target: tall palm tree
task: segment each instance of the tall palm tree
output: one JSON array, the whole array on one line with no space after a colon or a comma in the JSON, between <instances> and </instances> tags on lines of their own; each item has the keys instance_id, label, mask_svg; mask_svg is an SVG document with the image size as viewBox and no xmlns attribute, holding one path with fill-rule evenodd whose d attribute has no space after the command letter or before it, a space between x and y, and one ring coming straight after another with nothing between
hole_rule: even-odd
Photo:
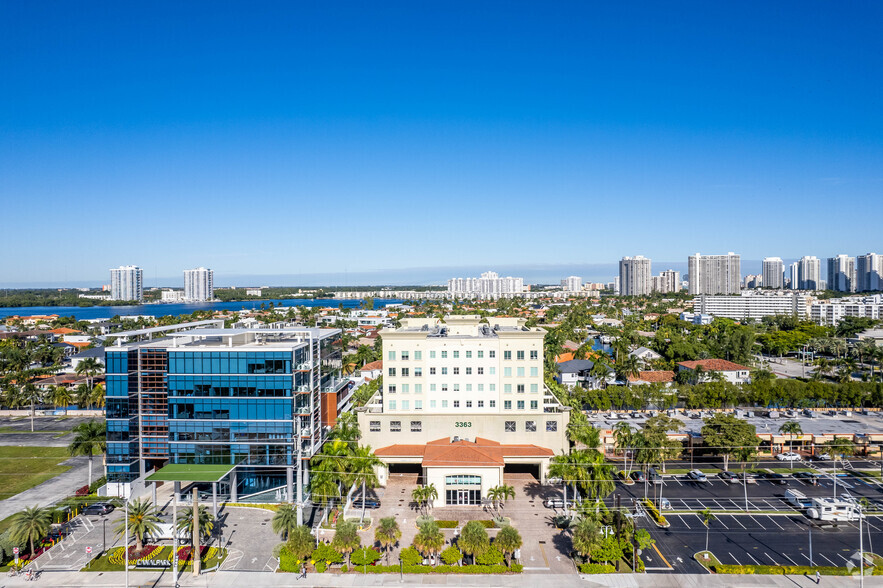
<instances>
[{"instance_id":1,"label":"tall palm tree","mask_svg":"<svg viewBox=\"0 0 883 588\"><path fill-rule=\"evenodd\" d=\"M591 555L600 544L600 528L597 522L591 518L586 517L581 519L573 529L573 536L572 541L574 549L587 560L591 559Z\"/></svg>"},{"instance_id":2,"label":"tall palm tree","mask_svg":"<svg viewBox=\"0 0 883 588\"><path fill-rule=\"evenodd\" d=\"M431 512L435 502L439 496L438 491L433 482L429 484L424 486L424 499L426 503L427 512Z\"/></svg>"},{"instance_id":3,"label":"tall palm tree","mask_svg":"<svg viewBox=\"0 0 883 588\"><path fill-rule=\"evenodd\" d=\"M618 449L623 452L625 463L625 475L627 479L630 473L629 464L629 452L634 451L633 446L635 439L634 431L628 422L621 421L616 424L614 428L614 438Z\"/></svg>"},{"instance_id":4,"label":"tall palm tree","mask_svg":"<svg viewBox=\"0 0 883 588\"><path fill-rule=\"evenodd\" d=\"M340 497L340 488L336 474L332 472L327 473L315 470L311 473L309 482L311 496L313 501L324 507L327 506L330 500L336 498Z\"/></svg>"},{"instance_id":5,"label":"tall palm tree","mask_svg":"<svg viewBox=\"0 0 883 588\"><path fill-rule=\"evenodd\" d=\"M278 507L272 518L271 522L274 533L280 533L283 540L287 540L290 536L292 531L298 527L297 518L297 510L289 503L284 503Z\"/></svg>"},{"instance_id":6,"label":"tall palm tree","mask_svg":"<svg viewBox=\"0 0 883 588\"><path fill-rule=\"evenodd\" d=\"M137 499L128 503L127 510L128 529L130 535L134 536L136 543L136 550L142 550L144 538L147 534L154 534L158 529L158 524L160 520L153 505L147 499ZM123 535L126 531L126 518L118 522L115 530L118 535ZM126 537L126 545L128 542L128 537ZM179 529L181 522L179 518Z\"/></svg>"},{"instance_id":7,"label":"tall palm tree","mask_svg":"<svg viewBox=\"0 0 883 588\"><path fill-rule=\"evenodd\" d=\"M72 402L73 398L67 386L57 385L52 387L50 395L51 403L57 408L64 406L65 410Z\"/></svg>"},{"instance_id":8,"label":"tall palm tree","mask_svg":"<svg viewBox=\"0 0 883 588\"><path fill-rule=\"evenodd\" d=\"M371 446L358 446L353 450L351 460L349 466L349 472L353 483L361 485L362 509L360 522L364 520L366 505L366 488L375 488L379 482L376 472L376 468L383 466L383 462L374 454Z\"/></svg>"},{"instance_id":9,"label":"tall palm tree","mask_svg":"<svg viewBox=\"0 0 883 588\"><path fill-rule=\"evenodd\" d=\"M468 522L463 528L457 540L457 546L463 553L469 555L474 562L476 558L484 554L489 548L490 544L488 535L486 530L476 519Z\"/></svg>"},{"instance_id":10,"label":"tall palm tree","mask_svg":"<svg viewBox=\"0 0 883 588\"><path fill-rule=\"evenodd\" d=\"M376 526L374 535L375 539L380 545L384 551L386 556L387 566L389 563L389 550L397 544L402 534L398 524L394 517L387 517L380 520L377 528Z\"/></svg>"},{"instance_id":11,"label":"tall palm tree","mask_svg":"<svg viewBox=\"0 0 883 588\"><path fill-rule=\"evenodd\" d=\"M700 517L701 516L703 523L706 527L706 542L705 551L708 551L710 525L717 517L707 508L699 512Z\"/></svg>"},{"instance_id":12,"label":"tall palm tree","mask_svg":"<svg viewBox=\"0 0 883 588\"><path fill-rule=\"evenodd\" d=\"M93 378L97 375L103 372L103 366L95 357L88 357L79 362L75 370L78 375L85 375L87 378L87 384L90 391L91 392L93 385Z\"/></svg>"},{"instance_id":13,"label":"tall palm tree","mask_svg":"<svg viewBox=\"0 0 883 588\"><path fill-rule=\"evenodd\" d=\"M96 452L101 453L106 452L106 423L91 420L77 425L73 429L75 435L68 448L71 456L87 456L89 465L88 472L88 485L91 486L92 482L92 472L93 456Z\"/></svg>"},{"instance_id":14,"label":"tall palm tree","mask_svg":"<svg viewBox=\"0 0 883 588\"><path fill-rule=\"evenodd\" d=\"M315 548L315 540L308 526L295 524L290 530L286 547L291 554L298 560L303 560L310 556Z\"/></svg>"},{"instance_id":15,"label":"tall palm tree","mask_svg":"<svg viewBox=\"0 0 883 588\"><path fill-rule=\"evenodd\" d=\"M348 442L357 442L361 437L361 432L358 425L358 419L355 412L345 412L339 416L332 432L333 438Z\"/></svg>"},{"instance_id":16,"label":"tall palm tree","mask_svg":"<svg viewBox=\"0 0 883 588\"><path fill-rule=\"evenodd\" d=\"M579 463L571 453L553 456L549 471L549 476L555 478L561 478L563 486L564 509L566 514L568 510L567 489L569 485L574 484L580 480L583 473Z\"/></svg>"},{"instance_id":17,"label":"tall palm tree","mask_svg":"<svg viewBox=\"0 0 883 588\"><path fill-rule=\"evenodd\" d=\"M445 536L440 530L436 521L428 521L420 525L419 530L413 541L414 547L419 551L430 558L430 562L434 562L436 556L441 550L445 543Z\"/></svg>"},{"instance_id":18,"label":"tall palm tree","mask_svg":"<svg viewBox=\"0 0 883 588\"><path fill-rule=\"evenodd\" d=\"M786 434L790 436L789 450L793 453L793 447L794 435L798 435L802 434L802 428L799 422L795 421L787 421L779 427L779 434ZM790 467L793 468L793 461L789 461Z\"/></svg>"},{"instance_id":19,"label":"tall palm tree","mask_svg":"<svg viewBox=\"0 0 883 588\"><path fill-rule=\"evenodd\" d=\"M493 542L505 556L507 565L511 565L511 555L522 546L523 542L521 536L514 527L507 525L500 530Z\"/></svg>"},{"instance_id":20,"label":"tall palm tree","mask_svg":"<svg viewBox=\"0 0 883 588\"><path fill-rule=\"evenodd\" d=\"M210 537L214 528L214 521L206 506L198 506L198 531L200 538L206 539ZM183 509L181 517L178 518L177 527L179 531L185 532L190 539L191 545L193 547L193 531L194 519L192 507L187 507ZM194 559L199 554L193 554Z\"/></svg>"},{"instance_id":21,"label":"tall palm tree","mask_svg":"<svg viewBox=\"0 0 883 588\"><path fill-rule=\"evenodd\" d=\"M11 537L15 542L20 543L26 541L29 543L31 558L33 558L35 552L34 543L37 540L41 540L49 531L51 527L52 519L51 511L47 508L34 507L25 508L25 509L13 515L10 522Z\"/></svg>"},{"instance_id":22,"label":"tall palm tree","mask_svg":"<svg viewBox=\"0 0 883 588\"><path fill-rule=\"evenodd\" d=\"M350 556L352 552L360 547L361 541L355 524L351 522L346 521L341 518L337 523L334 537L332 541L332 547L347 558L347 564L350 565Z\"/></svg>"}]
</instances>

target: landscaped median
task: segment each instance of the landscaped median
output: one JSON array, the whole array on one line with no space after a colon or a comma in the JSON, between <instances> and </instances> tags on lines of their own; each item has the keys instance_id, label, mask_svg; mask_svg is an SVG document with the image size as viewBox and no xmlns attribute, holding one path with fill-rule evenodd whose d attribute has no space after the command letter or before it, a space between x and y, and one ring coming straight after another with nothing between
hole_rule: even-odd
<instances>
[{"instance_id":1,"label":"landscaped median","mask_svg":"<svg viewBox=\"0 0 883 588\"><path fill-rule=\"evenodd\" d=\"M653 503L648 499L643 499L641 502L648 514L654 521L658 527L665 528L670 527L670 524Z\"/></svg>"},{"instance_id":2,"label":"landscaped median","mask_svg":"<svg viewBox=\"0 0 883 588\"><path fill-rule=\"evenodd\" d=\"M170 569L172 565L173 548L169 546L146 545L141 551L136 551L133 545L129 549L129 570L157 569ZM81 571L125 571L125 554L123 546L110 550L90 561ZM209 571L218 567L227 556L227 550L223 548L210 547L202 546L201 551L201 568L205 571ZM178 548L178 570L192 570L192 547L186 546Z\"/></svg>"},{"instance_id":3,"label":"landscaped median","mask_svg":"<svg viewBox=\"0 0 883 588\"><path fill-rule=\"evenodd\" d=\"M767 575L802 575L811 576L817 573L823 575L844 576L859 575L859 565L851 567L825 566L795 566L757 565L732 565L722 564L711 552L701 551L694 554L694 559L702 565L709 573L720 574ZM874 554L865 553L867 558L879 565L865 564L865 575L883 575L883 558Z\"/></svg>"}]
</instances>

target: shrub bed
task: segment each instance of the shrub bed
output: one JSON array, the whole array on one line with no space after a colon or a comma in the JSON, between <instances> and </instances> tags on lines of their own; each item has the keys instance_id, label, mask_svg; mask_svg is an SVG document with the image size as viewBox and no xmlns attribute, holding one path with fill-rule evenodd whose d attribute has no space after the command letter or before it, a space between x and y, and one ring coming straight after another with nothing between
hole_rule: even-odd
<instances>
[{"instance_id":1,"label":"shrub bed","mask_svg":"<svg viewBox=\"0 0 883 588\"><path fill-rule=\"evenodd\" d=\"M783 566L761 565L733 565L720 564L711 566L711 570L716 573L725 574L746 574L769 575L811 575L818 572L823 575L848 576L858 570L844 567L826 566Z\"/></svg>"},{"instance_id":2,"label":"shrub bed","mask_svg":"<svg viewBox=\"0 0 883 588\"><path fill-rule=\"evenodd\" d=\"M652 502L648 499L644 499L642 502L646 510L656 524L660 527L666 528L670 526L670 524L664 516L660 512Z\"/></svg>"},{"instance_id":3,"label":"shrub bed","mask_svg":"<svg viewBox=\"0 0 883 588\"><path fill-rule=\"evenodd\" d=\"M350 571L357 573L398 573L402 571L409 574L492 574L521 573L524 568L519 564L514 564L510 567L503 565L469 565L461 566L441 565L435 566L413 565L406 565L401 567L396 565L392 565L388 566L384 565L368 566L367 569L356 566Z\"/></svg>"},{"instance_id":4,"label":"shrub bed","mask_svg":"<svg viewBox=\"0 0 883 588\"><path fill-rule=\"evenodd\" d=\"M615 568L613 565L605 564L585 563L579 565L579 572L586 574L606 574L615 572Z\"/></svg>"},{"instance_id":5,"label":"shrub bed","mask_svg":"<svg viewBox=\"0 0 883 588\"><path fill-rule=\"evenodd\" d=\"M434 522L436 522L439 528L456 528L460 522L456 520L438 520Z\"/></svg>"}]
</instances>

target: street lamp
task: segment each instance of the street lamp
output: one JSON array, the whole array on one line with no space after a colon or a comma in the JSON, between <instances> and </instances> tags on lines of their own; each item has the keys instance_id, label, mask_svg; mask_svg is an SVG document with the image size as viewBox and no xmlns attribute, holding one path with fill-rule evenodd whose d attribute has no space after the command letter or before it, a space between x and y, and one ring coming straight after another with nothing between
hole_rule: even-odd
<instances>
[{"instance_id":1,"label":"street lamp","mask_svg":"<svg viewBox=\"0 0 883 588\"><path fill-rule=\"evenodd\" d=\"M103 538L103 547L102 554L106 553L107 549L106 548L106 514L102 514Z\"/></svg>"}]
</instances>

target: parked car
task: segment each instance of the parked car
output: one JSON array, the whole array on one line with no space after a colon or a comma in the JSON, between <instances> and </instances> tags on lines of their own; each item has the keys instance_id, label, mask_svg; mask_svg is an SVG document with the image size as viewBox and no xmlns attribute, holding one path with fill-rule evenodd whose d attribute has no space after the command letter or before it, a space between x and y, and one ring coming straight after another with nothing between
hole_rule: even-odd
<instances>
[{"instance_id":1,"label":"parked car","mask_svg":"<svg viewBox=\"0 0 883 588\"><path fill-rule=\"evenodd\" d=\"M663 498L659 498L659 502L658 502L660 511L661 510L672 510L672 506L668 498L661 497Z\"/></svg>"},{"instance_id":2,"label":"parked car","mask_svg":"<svg viewBox=\"0 0 883 588\"><path fill-rule=\"evenodd\" d=\"M638 483L643 483L647 480L646 479L644 472L640 471L635 471L630 474L631 479Z\"/></svg>"},{"instance_id":3,"label":"parked car","mask_svg":"<svg viewBox=\"0 0 883 588\"><path fill-rule=\"evenodd\" d=\"M766 480L774 484L783 485L787 485L788 481L786 475L779 473L764 473L763 476Z\"/></svg>"},{"instance_id":4,"label":"parked car","mask_svg":"<svg viewBox=\"0 0 883 588\"><path fill-rule=\"evenodd\" d=\"M543 503L546 508L561 509L565 508L565 501L561 498L553 498L547 499ZM573 502L568 499L567 504L568 507L573 507Z\"/></svg>"},{"instance_id":5,"label":"parked car","mask_svg":"<svg viewBox=\"0 0 883 588\"><path fill-rule=\"evenodd\" d=\"M795 478L800 480L810 485L818 485L818 479L821 475L813 472L798 472L794 474Z\"/></svg>"},{"instance_id":6,"label":"parked car","mask_svg":"<svg viewBox=\"0 0 883 588\"><path fill-rule=\"evenodd\" d=\"M651 467L648 472L648 477L649 481L655 484L662 484L663 480L661 475L655 468Z\"/></svg>"},{"instance_id":7,"label":"parked car","mask_svg":"<svg viewBox=\"0 0 883 588\"><path fill-rule=\"evenodd\" d=\"M363 508L363 502L364 504L364 508L369 509L376 509L380 508L381 504L379 500L375 499L368 498L366 499L358 498L353 500L352 507L356 509L360 509Z\"/></svg>"},{"instance_id":8,"label":"parked car","mask_svg":"<svg viewBox=\"0 0 883 588\"><path fill-rule=\"evenodd\" d=\"M740 477L735 473L731 471L723 471L718 474L718 477L725 481L732 483L736 483L740 481Z\"/></svg>"},{"instance_id":9,"label":"parked car","mask_svg":"<svg viewBox=\"0 0 883 588\"><path fill-rule=\"evenodd\" d=\"M115 510L114 505L107 503L94 503L85 507L82 512L85 515L105 515L109 514Z\"/></svg>"},{"instance_id":10,"label":"parked car","mask_svg":"<svg viewBox=\"0 0 883 588\"><path fill-rule=\"evenodd\" d=\"M814 460L819 461L829 461L831 460L831 456L828 452L824 452L817 454L814 456Z\"/></svg>"},{"instance_id":11,"label":"parked car","mask_svg":"<svg viewBox=\"0 0 883 588\"><path fill-rule=\"evenodd\" d=\"M792 452L785 452L776 455L776 459L782 461L800 461L801 458L799 454Z\"/></svg>"},{"instance_id":12,"label":"parked car","mask_svg":"<svg viewBox=\"0 0 883 588\"><path fill-rule=\"evenodd\" d=\"M699 483L704 483L708 482L706 475L702 471L698 470L693 470L688 473L688 477L693 481Z\"/></svg>"}]
</instances>

